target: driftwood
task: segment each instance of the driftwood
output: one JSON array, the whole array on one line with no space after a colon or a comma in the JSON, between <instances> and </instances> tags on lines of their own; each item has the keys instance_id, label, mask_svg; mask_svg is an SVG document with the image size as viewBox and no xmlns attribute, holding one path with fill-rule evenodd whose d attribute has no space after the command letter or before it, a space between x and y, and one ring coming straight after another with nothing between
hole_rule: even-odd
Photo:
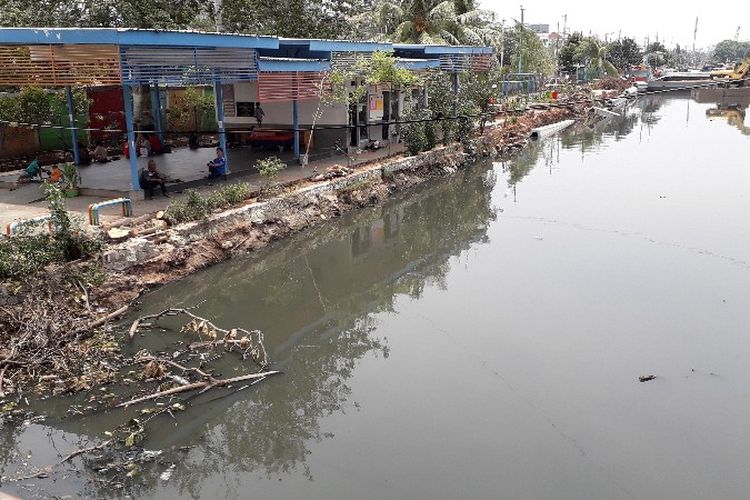
<instances>
[{"instance_id":1,"label":"driftwood","mask_svg":"<svg viewBox=\"0 0 750 500\"><path fill-rule=\"evenodd\" d=\"M103 449L112 444L112 440L107 440L98 445L90 447L77 450L71 453L58 462L58 465L65 463L80 455L96 451Z\"/></svg>"},{"instance_id":2,"label":"driftwood","mask_svg":"<svg viewBox=\"0 0 750 500\"><path fill-rule=\"evenodd\" d=\"M126 305L117 310L98 319L93 322L89 325L89 328L95 328L103 325L109 321L125 313L129 309L129 305Z\"/></svg>"},{"instance_id":3,"label":"driftwood","mask_svg":"<svg viewBox=\"0 0 750 500\"><path fill-rule=\"evenodd\" d=\"M267 371L258 373L240 376L228 379L217 379L209 378L209 380L193 383L158 392L147 396L133 399L123 403L118 404L115 408L121 408L151 400L180 393L202 389L204 391L212 388L226 386L235 383L249 380L262 379L274 375L282 373L278 371Z\"/></svg>"}]
</instances>

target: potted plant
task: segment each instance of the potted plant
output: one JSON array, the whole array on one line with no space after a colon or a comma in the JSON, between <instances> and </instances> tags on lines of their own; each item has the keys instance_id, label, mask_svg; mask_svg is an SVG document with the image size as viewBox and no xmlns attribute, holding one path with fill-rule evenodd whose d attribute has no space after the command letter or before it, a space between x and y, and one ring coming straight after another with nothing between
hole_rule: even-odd
<instances>
[{"instance_id":1,"label":"potted plant","mask_svg":"<svg viewBox=\"0 0 750 500\"><path fill-rule=\"evenodd\" d=\"M67 163L62 167L65 192L67 198L77 197L80 193L79 187L80 183L80 176L77 167L71 163Z\"/></svg>"}]
</instances>

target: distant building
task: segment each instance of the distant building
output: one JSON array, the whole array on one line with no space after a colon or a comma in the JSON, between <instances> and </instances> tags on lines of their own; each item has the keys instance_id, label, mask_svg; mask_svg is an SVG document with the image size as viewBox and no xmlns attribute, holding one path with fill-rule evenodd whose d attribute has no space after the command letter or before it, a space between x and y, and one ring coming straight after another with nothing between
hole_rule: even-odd
<instances>
[{"instance_id":1,"label":"distant building","mask_svg":"<svg viewBox=\"0 0 750 500\"><path fill-rule=\"evenodd\" d=\"M549 46L550 36L550 24L527 24L526 27L533 32L538 35L538 36L545 46Z\"/></svg>"}]
</instances>

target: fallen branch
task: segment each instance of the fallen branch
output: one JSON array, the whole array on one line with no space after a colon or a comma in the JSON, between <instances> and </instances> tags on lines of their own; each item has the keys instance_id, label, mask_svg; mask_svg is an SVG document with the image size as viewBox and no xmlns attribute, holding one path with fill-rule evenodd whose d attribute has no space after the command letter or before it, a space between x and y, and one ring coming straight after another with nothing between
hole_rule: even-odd
<instances>
[{"instance_id":1,"label":"fallen branch","mask_svg":"<svg viewBox=\"0 0 750 500\"><path fill-rule=\"evenodd\" d=\"M125 313L129 309L129 305L126 305L115 311L103 317L96 320L88 326L92 329L101 326L105 324L109 321Z\"/></svg>"},{"instance_id":2,"label":"fallen branch","mask_svg":"<svg viewBox=\"0 0 750 500\"><path fill-rule=\"evenodd\" d=\"M184 392L201 389L205 391L216 387L220 387L243 381L263 378L282 373L279 371L269 371L246 375L222 380L210 379L207 381L198 382L183 386L176 387L168 390L162 391L146 396L118 404L115 408L121 408L147 401Z\"/></svg>"},{"instance_id":3,"label":"fallen branch","mask_svg":"<svg viewBox=\"0 0 750 500\"><path fill-rule=\"evenodd\" d=\"M193 320L182 327L182 331L194 331L200 335L204 335L214 339L207 342L200 342L192 344L190 348L195 349L205 346L205 347L221 345L240 345L244 350L243 358L249 354L257 364L263 368L268 366L268 355L263 343L263 333L258 330L249 331L241 328L234 328L230 330L219 327L209 320L193 313L189 310L184 308L169 308L158 313L143 316L135 320L131 325L128 334L131 340L135 337L140 326L149 321L155 322L165 316L171 316L186 315ZM223 335L223 339L217 339L219 334ZM241 334L244 338L238 338Z\"/></svg>"},{"instance_id":4,"label":"fallen branch","mask_svg":"<svg viewBox=\"0 0 750 500\"><path fill-rule=\"evenodd\" d=\"M73 452L68 455L59 462L58 461L58 465L65 463L80 455L91 452L97 451L102 449L108 446L112 443L112 440L107 440L100 444L95 446L80 449Z\"/></svg>"},{"instance_id":5,"label":"fallen branch","mask_svg":"<svg viewBox=\"0 0 750 500\"><path fill-rule=\"evenodd\" d=\"M4 376L8 365L6 364L0 371L0 398L4 398L5 396L3 389Z\"/></svg>"}]
</instances>

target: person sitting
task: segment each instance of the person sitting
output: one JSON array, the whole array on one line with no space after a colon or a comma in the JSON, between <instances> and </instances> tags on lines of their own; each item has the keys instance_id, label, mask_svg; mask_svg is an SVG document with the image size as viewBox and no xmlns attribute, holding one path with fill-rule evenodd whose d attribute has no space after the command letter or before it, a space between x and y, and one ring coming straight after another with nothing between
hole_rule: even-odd
<instances>
[{"instance_id":1,"label":"person sitting","mask_svg":"<svg viewBox=\"0 0 750 500\"><path fill-rule=\"evenodd\" d=\"M209 162L208 161L209 172L208 179L213 179L225 176L226 174L226 159L223 151L220 147L216 149L216 158Z\"/></svg>"},{"instance_id":2,"label":"person sitting","mask_svg":"<svg viewBox=\"0 0 750 500\"><path fill-rule=\"evenodd\" d=\"M200 143L198 134L194 133L193 133L189 136L188 140L188 144L190 150L196 150L200 148Z\"/></svg>"},{"instance_id":3,"label":"person sitting","mask_svg":"<svg viewBox=\"0 0 750 500\"><path fill-rule=\"evenodd\" d=\"M144 157L151 156L153 152L152 150L152 146L148 139L143 135L139 134L136 145L136 150L137 148L138 155Z\"/></svg>"},{"instance_id":4,"label":"person sitting","mask_svg":"<svg viewBox=\"0 0 750 500\"><path fill-rule=\"evenodd\" d=\"M90 165L92 161L91 156L88 149L79 140L78 144L77 142L79 154L79 160L78 165L82 166L86 166Z\"/></svg>"},{"instance_id":5,"label":"person sitting","mask_svg":"<svg viewBox=\"0 0 750 500\"><path fill-rule=\"evenodd\" d=\"M37 159L33 159L29 164L24 170L16 182L16 185L30 183L35 177L39 177L41 179L42 170Z\"/></svg>"},{"instance_id":6,"label":"person sitting","mask_svg":"<svg viewBox=\"0 0 750 500\"><path fill-rule=\"evenodd\" d=\"M98 163L106 163L110 161L108 151L106 147L104 147L101 141L97 141L96 146L93 152L93 159Z\"/></svg>"},{"instance_id":7,"label":"person sitting","mask_svg":"<svg viewBox=\"0 0 750 500\"><path fill-rule=\"evenodd\" d=\"M60 168L58 164L54 164L52 168L48 180L49 183L56 184L60 183L63 179L63 172Z\"/></svg>"},{"instance_id":8,"label":"person sitting","mask_svg":"<svg viewBox=\"0 0 750 500\"><path fill-rule=\"evenodd\" d=\"M152 199L154 194L154 189L158 186L160 189L163 196L169 198L169 196L166 189L164 176L157 170L156 163L153 159L149 159L147 169L142 172L139 179L140 187L143 189L148 200Z\"/></svg>"}]
</instances>

